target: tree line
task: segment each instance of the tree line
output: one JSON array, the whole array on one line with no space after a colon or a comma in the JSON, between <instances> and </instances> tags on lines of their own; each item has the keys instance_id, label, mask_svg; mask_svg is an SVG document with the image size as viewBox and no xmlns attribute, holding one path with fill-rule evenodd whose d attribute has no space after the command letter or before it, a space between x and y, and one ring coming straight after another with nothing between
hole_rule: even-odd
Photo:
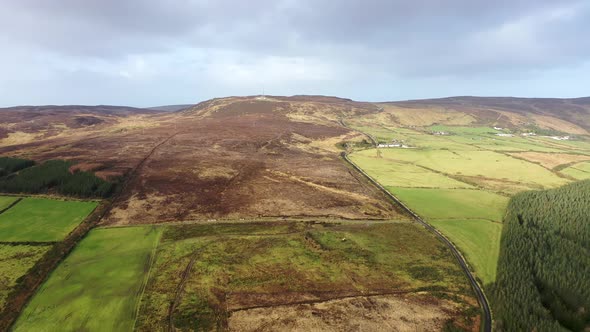
<instances>
[{"instance_id":1,"label":"tree line","mask_svg":"<svg viewBox=\"0 0 590 332\"><path fill-rule=\"evenodd\" d=\"M15 193L29 193L34 194L51 192L53 191L63 195L82 197L107 197L112 193L113 187L113 183L104 180L95 176L93 173L82 171L71 172L70 169L73 164L72 162L63 160L50 160L38 165L34 165L34 162L22 159L3 157L0 161L0 169L5 171L5 175L0 173L0 192Z\"/></svg>"},{"instance_id":2,"label":"tree line","mask_svg":"<svg viewBox=\"0 0 590 332\"><path fill-rule=\"evenodd\" d=\"M4 157L0 157L0 177L2 177L20 170L34 165L34 161L24 159L16 158Z\"/></svg>"},{"instance_id":3,"label":"tree line","mask_svg":"<svg viewBox=\"0 0 590 332\"><path fill-rule=\"evenodd\" d=\"M493 307L497 331L588 331L590 327L590 181L581 181L558 188L549 190L525 192L515 195L509 203L504 223L496 283L491 286L490 297Z\"/></svg>"}]
</instances>

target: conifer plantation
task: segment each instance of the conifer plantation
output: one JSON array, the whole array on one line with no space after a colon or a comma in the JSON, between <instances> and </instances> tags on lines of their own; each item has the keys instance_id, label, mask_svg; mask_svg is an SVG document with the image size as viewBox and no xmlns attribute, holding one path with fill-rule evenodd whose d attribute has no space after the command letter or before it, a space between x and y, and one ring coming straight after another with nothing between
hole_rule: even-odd
<instances>
[{"instance_id":1,"label":"conifer plantation","mask_svg":"<svg viewBox=\"0 0 590 332\"><path fill-rule=\"evenodd\" d=\"M491 296L497 331L589 331L590 322L590 181L582 181L551 190L524 192L513 197L508 206L503 232L496 284L492 287Z\"/></svg>"},{"instance_id":2,"label":"conifer plantation","mask_svg":"<svg viewBox=\"0 0 590 332\"><path fill-rule=\"evenodd\" d=\"M106 197L110 195L114 184L97 177L92 172L78 171L73 172L69 170L73 164L72 162L63 160L50 160L35 166L33 161L14 158L2 158L0 161L0 192L15 193L27 193L31 194L46 193L53 191L63 195L81 197Z\"/></svg>"}]
</instances>

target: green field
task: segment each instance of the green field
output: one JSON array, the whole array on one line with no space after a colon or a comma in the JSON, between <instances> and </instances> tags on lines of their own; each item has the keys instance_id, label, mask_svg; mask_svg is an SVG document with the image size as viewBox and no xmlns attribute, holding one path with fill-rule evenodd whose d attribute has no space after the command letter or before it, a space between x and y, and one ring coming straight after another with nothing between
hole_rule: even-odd
<instances>
[{"instance_id":1,"label":"green field","mask_svg":"<svg viewBox=\"0 0 590 332\"><path fill-rule=\"evenodd\" d=\"M387 189L395 195L403 202L420 215L428 219L483 219L497 221L501 221L508 201L507 197L484 191L479 190L461 189L433 189L411 188L403 188L387 187Z\"/></svg>"},{"instance_id":2,"label":"green field","mask_svg":"<svg viewBox=\"0 0 590 332\"><path fill-rule=\"evenodd\" d=\"M141 304L137 325L138 331L159 331L168 329L170 320L178 330L207 330L223 328L232 312L244 308L294 302L312 298L328 299L342 295L379 294L394 291L434 291L471 296L471 291L464 275L446 246L419 225L408 222L375 223L319 224L296 222L285 223L273 222L233 225L191 225L168 227L163 235ZM175 303L171 318L169 314L171 303ZM181 283L186 272L186 282Z\"/></svg>"},{"instance_id":3,"label":"green field","mask_svg":"<svg viewBox=\"0 0 590 332\"><path fill-rule=\"evenodd\" d=\"M571 182L566 176L577 179L590 178L590 163L579 163L556 173L536 164L508 156L506 152L526 151L590 153L590 144L584 140L559 141L537 136L524 137L516 134L512 137L502 137L495 134L502 132L489 127L480 127L440 125L406 128L397 128L393 118L378 117L349 121L354 128L373 135L381 141L401 140L415 149L403 149L389 148L358 150L350 155L350 159L417 213L446 234L463 252L484 284L494 281L499 242L499 233L503 225L484 221L501 221L508 201L507 195L529 190L557 187ZM447 135L433 135L434 132L445 132Z\"/></svg>"},{"instance_id":4,"label":"green field","mask_svg":"<svg viewBox=\"0 0 590 332\"><path fill-rule=\"evenodd\" d=\"M385 162L375 154L367 153L355 153L350 156L351 160L359 165L363 165L363 169L370 174L376 180L384 186L409 187L440 188L472 188L472 186L466 183L458 181L443 175L409 163L390 161Z\"/></svg>"},{"instance_id":5,"label":"green field","mask_svg":"<svg viewBox=\"0 0 590 332\"><path fill-rule=\"evenodd\" d=\"M127 228L96 229L91 232L50 276L21 314L15 326L14 331L129 331L133 329L139 297L147 274L151 255L158 241L160 232L158 228L150 227L131 227Z\"/></svg>"},{"instance_id":6,"label":"green field","mask_svg":"<svg viewBox=\"0 0 590 332\"><path fill-rule=\"evenodd\" d=\"M51 245L34 246L22 245L0 245L0 312L4 307L6 298L17 283L17 279L24 275L49 249Z\"/></svg>"},{"instance_id":7,"label":"green field","mask_svg":"<svg viewBox=\"0 0 590 332\"><path fill-rule=\"evenodd\" d=\"M38 198L25 198L13 207L0 215L0 242L42 242L61 241L81 222L92 212L97 205L97 202L66 201Z\"/></svg>"},{"instance_id":8,"label":"green field","mask_svg":"<svg viewBox=\"0 0 590 332\"><path fill-rule=\"evenodd\" d=\"M18 199L18 197L2 196L0 196L0 211L4 210L6 208L11 204Z\"/></svg>"},{"instance_id":9,"label":"green field","mask_svg":"<svg viewBox=\"0 0 590 332\"><path fill-rule=\"evenodd\" d=\"M485 188L496 191L508 191L512 188L520 188L524 185L531 189L555 187L569 182L541 166L491 151L468 151L420 150L381 149L383 162L396 161L411 162L449 175L461 177L467 181L475 183ZM356 153L367 155L374 154L370 149Z\"/></svg>"},{"instance_id":10,"label":"green field","mask_svg":"<svg viewBox=\"0 0 590 332\"><path fill-rule=\"evenodd\" d=\"M477 276L485 286L496 280L496 271L499 253L500 243L502 228L501 224L484 220L472 220L433 220L429 222L438 229L445 235L465 254L468 261L473 267Z\"/></svg>"},{"instance_id":11,"label":"green field","mask_svg":"<svg viewBox=\"0 0 590 332\"><path fill-rule=\"evenodd\" d=\"M501 130L496 130L492 128L488 127L478 127L456 126L451 126L436 125L428 127L428 130L435 132L445 132L455 134L472 134L480 135L489 134L493 135L497 133L501 133Z\"/></svg>"},{"instance_id":12,"label":"green field","mask_svg":"<svg viewBox=\"0 0 590 332\"><path fill-rule=\"evenodd\" d=\"M581 180L590 179L590 162L582 162L569 167L562 170L560 172L567 175L572 177L578 180Z\"/></svg>"}]
</instances>

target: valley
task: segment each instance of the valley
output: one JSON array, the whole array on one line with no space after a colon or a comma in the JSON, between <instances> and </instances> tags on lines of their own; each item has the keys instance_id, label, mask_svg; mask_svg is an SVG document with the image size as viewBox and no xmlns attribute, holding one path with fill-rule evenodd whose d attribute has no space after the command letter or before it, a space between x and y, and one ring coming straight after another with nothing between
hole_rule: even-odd
<instances>
[{"instance_id":1,"label":"valley","mask_svg":"<svg viewBox=\"0 0 590 332\"><path fill-rule=\"evenodd\" d=\"M218 98L170 112L116 107L49 107L6 109L0 125L0 155L6 158L0 183L6 194L0 200L0 270L8 272L0 287L0 299L23 307L3 308L0 327L21 331L47 329L132 331L187 330L269 331L276 330L371 330L386 326L402 330L486 330L485 318L469 278L450 248L370 180L374 180L457 247L487 298L495 286L503 253L504 221L511 198L521 192L555 188L590 178L590 104L585 100L478 99L469 97L388 103L373 103L321 96ZM59 162L58 171L39 171ZM342 154L371 179L346 162ZM43 268L44 259L55 264ZM27 183L45 183L34 188Z\"/></svg>"}]
</instances>

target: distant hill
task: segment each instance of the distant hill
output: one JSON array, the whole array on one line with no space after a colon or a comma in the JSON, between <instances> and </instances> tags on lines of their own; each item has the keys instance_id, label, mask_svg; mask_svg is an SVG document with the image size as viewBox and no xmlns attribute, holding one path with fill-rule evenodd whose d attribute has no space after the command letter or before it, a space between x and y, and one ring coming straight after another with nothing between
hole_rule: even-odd
<instances>
[{"instance_id":1,"label":"distant hill","mask_svg":"<svg viewBox=\"0 0 590 332\"><path fill-rule=\"evenodd\" d=\"M157 110L125 106L97 105L96 106L82 105L26 105L24 106L19 106L0 108L0 112L18 112L52 114L55 112L67 112L80 114L81 113L91 113L100 114L119 115L135 114L148 113L152 113Z\"/></svg>"},{"instance_id":2,"label":"distant hill","mask_svg":"<svg viewBox=\"0 0 590 332\"><path fill-rule=\"evenodd\" d=\"M23 142L40 138L40 136L49 137L57 135L67 129L77 129L101 125L111 125L126 117L133 116L158 114L159 112L153 110L123 106L116 106L100 105L96 106L76 105L44 105L42 106L18 106L14 107L0 108L0 140L9 137L12 133L14 142Z\"/></svg>"},{"instance_id":3,"label":"distant hill","mask_svg":"<svg viewBox=\"0 0 590 332\"><path fill-rule=\"evenodd\" d=\"M437 119L435 124L450 124L462 117L461 124L470 125L496 125L506 127L536 127L570 133L587 135L590 128L590 97L569 99L547 98L484 97L463 96L435 99L414 100L380 103L387 110L394 113L397 110L412 110L411 112L433 113L433 119ZM444 114L449 115L445 120Z\"/></svg>"},{"instance_id":4,"label":"distant hill","mask_svg":"<svg viewBox=\"0 0 590 332\"><path fill-rule=\"evenodd\" d=\"M182 111L191 107L195 105L193 104L179 104L177 105L166 105L153 107L145 108L149 110L168 112Z\"/></svg>"}]
</instances>

